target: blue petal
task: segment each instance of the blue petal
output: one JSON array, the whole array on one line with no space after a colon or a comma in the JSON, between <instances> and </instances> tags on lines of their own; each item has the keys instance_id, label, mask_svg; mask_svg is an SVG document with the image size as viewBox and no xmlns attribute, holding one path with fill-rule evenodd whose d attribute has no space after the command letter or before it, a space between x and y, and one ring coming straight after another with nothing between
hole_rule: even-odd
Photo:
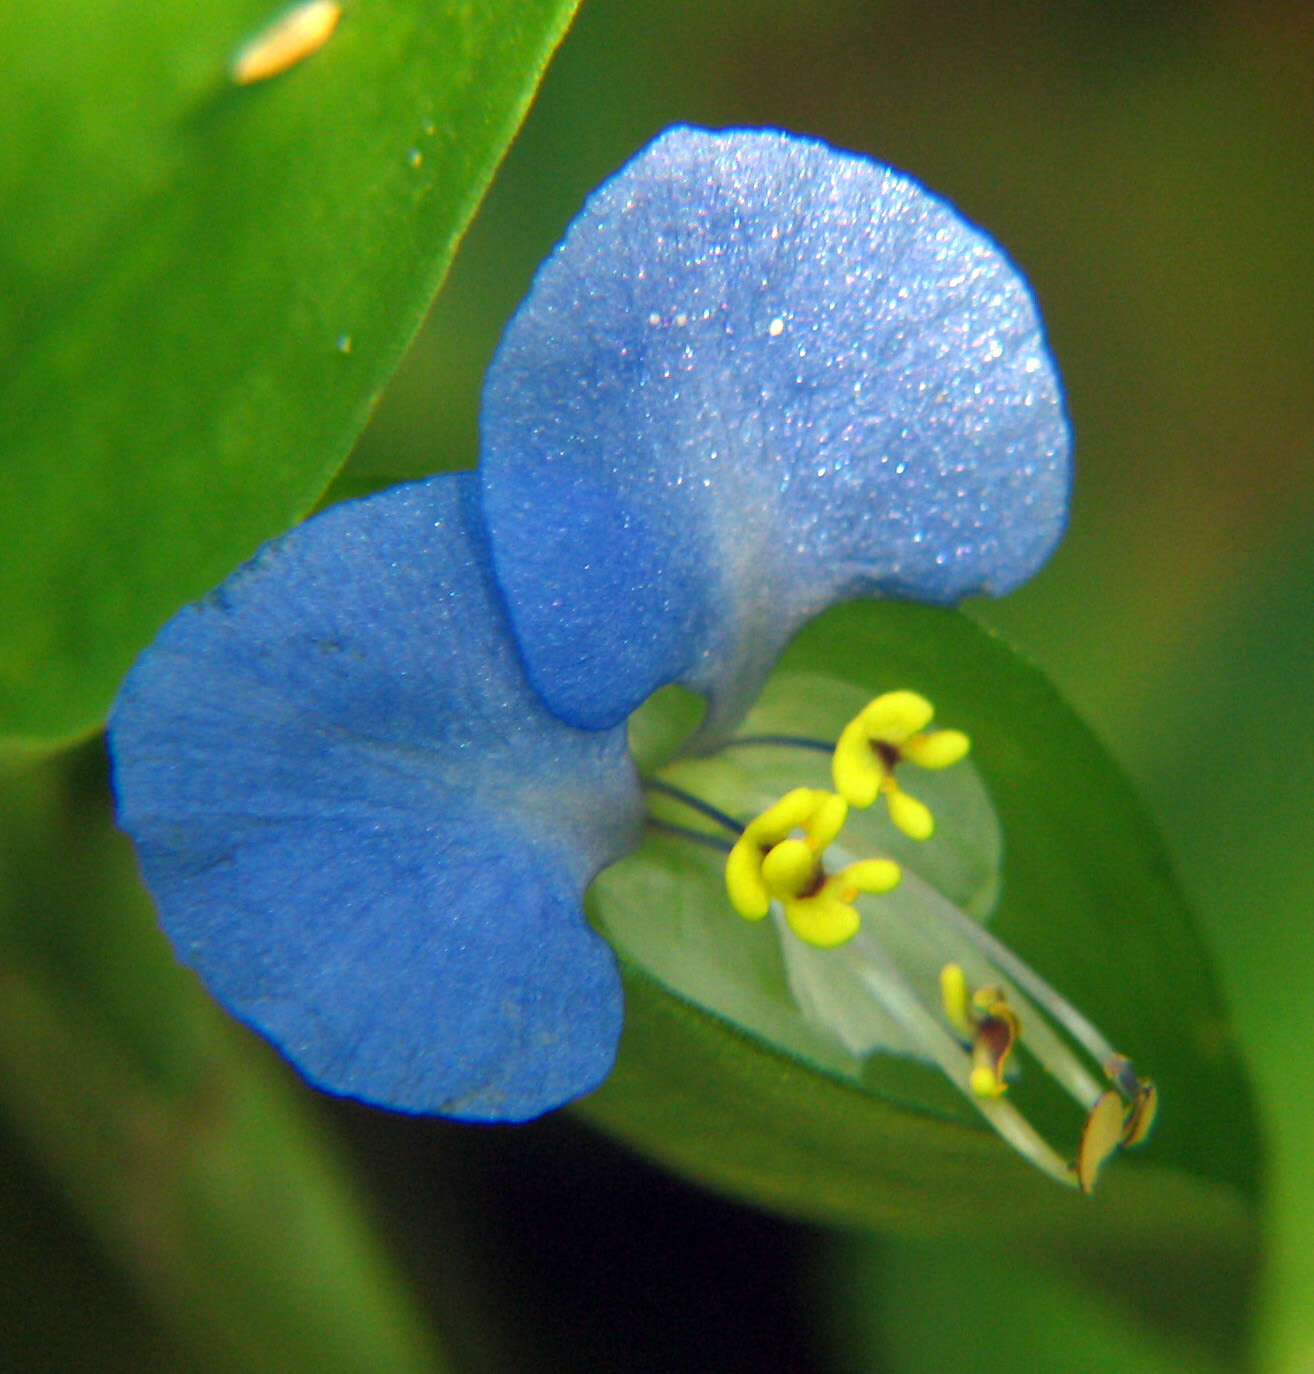
<instances>
[{"instance_id":1,"label":"blue petal","mask_svg":"<svg viewBox=\"0 0 1314 1374\"><path fill-rule=\"evenodd\" d=\"M482 495L496 571L534 684L563 719L594 727L615 724L660 684L677 680L711 698L712 718L731 719L750 703L780 649L802 623L834 601L870 594L949 604L973 592L1006 593L1040 567L1063 533L1069 486L1069 437L1057 379L1027 287L996 245L911 180L874 162L779 132L673 130L661 137L588 200L507 330L486 382L483 413Z\"/></svg>"},{"instance_id":2,"label":"blue petal","mask_svg":"<svg viewBox=\"0 0 1314 1374\"><path fill-rule=\"evenodd\" d=\"M331 509L266 548L213 594L170 621L126 681L110 722L119 808L176 951L233 1011L272 1039L312 1081L331 1091L395 1108L475 1119L521 1120L596 1087L611 1067L621 1022L621 990L611 950L583 921L579 895L598 869L633 847L640 796L621 732L582 733L549 716L526 683L489 569L471 477L441 477Z\"/></svg>"}]
</instances>

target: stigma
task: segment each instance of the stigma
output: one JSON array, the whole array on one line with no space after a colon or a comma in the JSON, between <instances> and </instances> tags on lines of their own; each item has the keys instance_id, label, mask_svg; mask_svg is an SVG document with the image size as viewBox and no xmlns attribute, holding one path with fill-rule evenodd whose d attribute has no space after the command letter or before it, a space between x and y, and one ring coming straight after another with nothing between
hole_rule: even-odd
<instances>
[{"instance_id":1,"label":"stigma","mask_svg":"<svg viewBox=\"0 0 1314 1374\"><path fill-rule=\"evenodd\" d=\"M803 1018L860 1058L883 1049L919 1058L936 1066L1007 1144L1059 1182L1089 1194L1109 1157L1146 1139L1157 1107L1157 1094L1083 1014L979 923L927 882L883 853L853 853L845 844L850 813L884 801L891 824L911 839L925 842L935 831L928 806L904 792L896 772L905 764L941 770L960 762L971 749L967 735L952 729L927 729L935 713L929 701L912 691L896 691L877 697L847 723L833 750L830 769L836 790L797 786L743 826L725 861L725 890L733 911L753 922L774 914L791 991ZM1037 1073L1049 1077L1073 1100L1079 1112L1073 1147L1057 1149L1028 1120L1013 1089Z\"/></svg>"}]
</instances>

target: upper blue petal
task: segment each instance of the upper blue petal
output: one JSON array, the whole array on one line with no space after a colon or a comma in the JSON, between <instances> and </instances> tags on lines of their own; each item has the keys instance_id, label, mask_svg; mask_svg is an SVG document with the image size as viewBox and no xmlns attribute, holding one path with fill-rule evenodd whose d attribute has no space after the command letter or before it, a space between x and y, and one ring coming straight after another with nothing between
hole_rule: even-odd
<instances>
[{"instance_id":1,"label":"upper blue petal","mask_svg":"<svg viewBox=\"0 0 1314 1374\"><path fill-rule=\"evenodd\" d=\"M579 732L547 713L526 682L490 572L471 478L452 475L330 509L267 547L210 597L175 616L129 675L112 715L111 736L120 821L137 842L144 874L177 952L230 1008L274 1041L309 1078L327 1089L390 1107L477 1119L520 1120L596 1087L611 1066L621 1022L621 991L612 953L581 916L580 895L597 870L633 846L640 796L621 732Z\"/></svg>"},{"instance_id":2,"label":"upper blue petal","mask_svg":"<svg viewBox=\"0 0 1314 1374\"><path fill-rule=\"evenodd\" d=\"M590 727L615 724L660 684L678 680L710 697L712 718L736 715L749 704L779 650L804 621L834 601L866 593L949 604L973 592L1005 593L1040 567L1063 533L1069 488L1069 436L1056 375L1028 289L998 247L914 181L877 163L779 132L673 130L662 136L589 199L510 324L486 380L482 422L482 495L494 562L534 684L562 718Z\"/></svg>"}]
</instances>

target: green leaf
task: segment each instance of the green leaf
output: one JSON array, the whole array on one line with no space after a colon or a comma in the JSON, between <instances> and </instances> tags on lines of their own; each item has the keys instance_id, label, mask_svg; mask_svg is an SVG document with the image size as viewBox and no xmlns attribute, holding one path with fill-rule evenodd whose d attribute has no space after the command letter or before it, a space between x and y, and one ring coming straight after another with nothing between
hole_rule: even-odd
<instances>
[{"instance_id":1,"label":"green leaf","mask_svg":"<svg viewBox=\"0 0 1314 1374\"><path fill-rule=\"evenodd\" d=\"M689 941L677 943L665 965L639 944L621 946L629 1000L619 1068L582 1109L592 1119L696 1177L798 1215L919 1235L985 1231L1063 1250L1074 1261L1097 1268L1112 1255L1153 1255L1166 1264L1204 1255L1243 1292L1252 1257L1250 1225L1258 1155L1249 1096L1205 957L1155 833L1115 765L1035 669L960 613L889 604L857 603L834 610L806 630L783 659L774 682L794 683L803 714L827 712L819 674L858 689L858 699L901 686L920 691L936 703L938 723L967 730L1004 839L999 904L990 928L1098 1024L1161 1087L1162 1111L1149 1143L1109 1165L1093 1200L1069 1193L1020 1160L976 1121L935 1100L932 1071L902 1060L856 1077L824 1052L743 1015L740 1005L700 1005L672 972L682 962L731 968L762 928L745 929L724 905L725 943L718 947L698 924L705 888L680 911L677 883L645 895L653 922L683 921ZM783 986L777 957L757 946L737 990L760 1011ZM989 895L990 840L978 817L978 868L941 881L962 902ZM702 847L665 837L645 846L656 870L700 874ZM616 893L605 874L596 889L597 921L607 930ZM941 832L965 822L937 802ZM929 774L917 774L915 790L929 799ZM833 739L834 722L821 718L816 731Z\"/></svg>"},{"instance_id":2,"label":"green leaf","mask_svg":"<svg viewBox=\"0 0 1314 1374\"><path fill-rule=\"evenodd\" d=\"M171 954L136 876L130 845L110 824L101 762L94 747L0 779L0 1117L78 1216L78 1222L190 1352L189 1368L417 1374L443 1367L429 1333L384 1254L341 1162L327 1149L300 1083L265 1046L222 1014Z\"/></svg>"},{"instance_id":3,"label":"green leaf","mask_svg":"<svg viewBox=\"0 0 1314 1374\"><path fill-rule=\"evenodd\" d=\"M414 331L572 13L573 0L353 0L324 47L272 80L239 88L229 76L233 53L279 11L275 0L140 5L112 0L69 6L38 0L0 15L0 41L10 74L0 94L0 201L6 208L0 231L0 354L8 360L0 391L6 496L0 508L0 735L50 743L82 735L99 723L131 658L178 605L210 588L261 542L306 513L347 452Z\"/></svg>"},{"instance_id":4,"label":"green leaf","mask_svg":"<svg viewBox=\"0 0 1314 1374\"><path fill-rule=\"evenodd\" d=\"M1074 1284L1054 1268L1010 1254L1006 1263L992 1263L979 1249L959 1244L855 1237L843 1239L823 1259L826 1277L819 1290L831 1308L844 1348L843 1369L879 1369L890 1374L938 1374L964 1366L963 1347L970 1342L972 1374L1015 1374L1022 1370L1060 1370L1068 1374L1213 1374L1249 1368L1234 1320L1236 1294L1201 1266L1192 1269L1191 1320L1181 1321L1181 1294L1155 1290L1153 1274L1142 1274L1141 1311L1130 1311L1087 1285Z\"/></svg>"},{"instance_id":5,"label":"green leaf","mask_svg":"<svg viewBox=\"0 0 1314 1374\"><path fill-rule=\"evenodd\" d=\"M1314 1096L1310 1096L1305 971L1314 965L1314 929L1308 916L1314 879L1314 817L1305 785L1314 772L1314 734L1309 723L1314 681L1314 639L1309 632L1309 589L1314 583L1314 546L1305 527L1273 533L1275 543L1211 606L1207 633L1156 682L1155 700L1189 702L1190 710L1167 724L1146 770L1187 872L1198 876L1199 900L1253 1068L1267 1135L1263 1349L1254 1367L1297 1374L1309 1368L1314 1336L1314 1176L1309 1164L1309 1143L1314 1134Z\"/></svg>"}]
</instances>

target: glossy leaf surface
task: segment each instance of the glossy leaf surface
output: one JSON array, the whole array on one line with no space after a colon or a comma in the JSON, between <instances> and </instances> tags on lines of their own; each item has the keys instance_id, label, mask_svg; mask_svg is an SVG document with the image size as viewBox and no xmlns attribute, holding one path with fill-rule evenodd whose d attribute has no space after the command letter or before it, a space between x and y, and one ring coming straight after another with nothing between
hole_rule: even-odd
<instances>
[{"instance_id":1,"label":"glossy leaf surface","mask_svg":"<svg viewBox=\"0 0 1314 1374\"><path fill-rule=\"evenodd\" d=\"M7 497L0 510L0 601L8 608L0 635L0 734L44 743L79 736L98 724L130 659L175 608L214 585L261 542L306 512L347 452L420 319L571 14L570 0L494 0L486 4L361 1L346 8L328 42L280 75L240 88L229 73L234 54L278 13L256 0L141 6L96 0L76 12L49 2L12 9L0 21L0 39L13 78L0 95L0 199L8 207L1 233L0 351L11 360L0 383L0 450L4 455Z\"/></svg>"}]
</instances>

